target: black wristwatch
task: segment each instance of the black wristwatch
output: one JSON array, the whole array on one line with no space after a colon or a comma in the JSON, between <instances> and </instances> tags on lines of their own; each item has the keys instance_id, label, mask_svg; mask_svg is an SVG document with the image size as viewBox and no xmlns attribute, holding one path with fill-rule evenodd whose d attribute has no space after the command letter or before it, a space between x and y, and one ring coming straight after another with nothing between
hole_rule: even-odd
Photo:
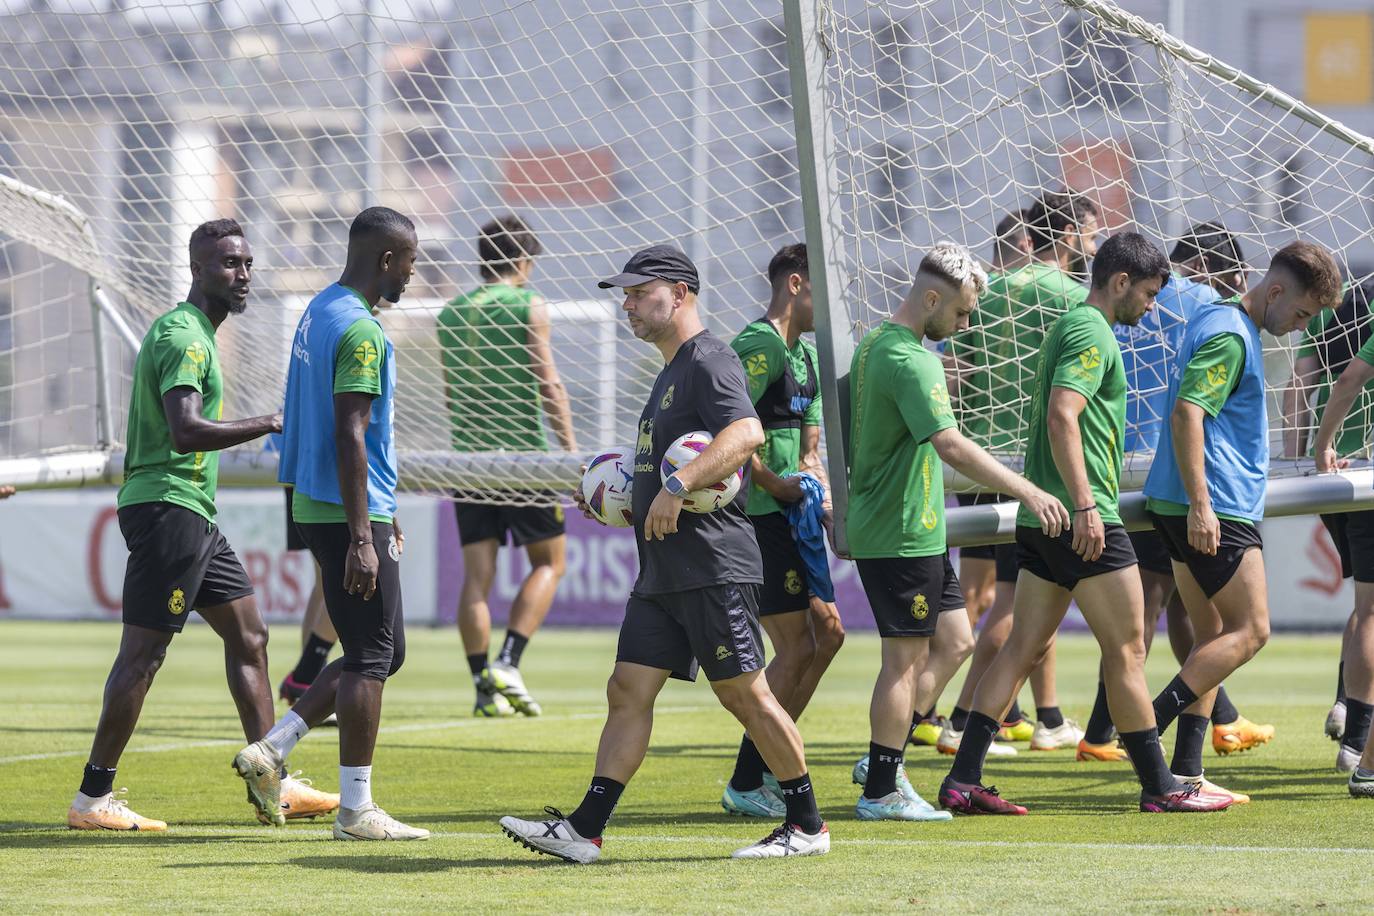
<instances>
[{"instance_id":1,"label":"black wristwatch","mask_svg":"<svg viewBox=\"0 0 1374 916\"><path fill-rule=\"evenodd\" d=\"M679 478L674 475L670 475L664 482L664 487L670 494L681 498L685 496L687 492L686 488Z\"/></svg>"}]
</instances>

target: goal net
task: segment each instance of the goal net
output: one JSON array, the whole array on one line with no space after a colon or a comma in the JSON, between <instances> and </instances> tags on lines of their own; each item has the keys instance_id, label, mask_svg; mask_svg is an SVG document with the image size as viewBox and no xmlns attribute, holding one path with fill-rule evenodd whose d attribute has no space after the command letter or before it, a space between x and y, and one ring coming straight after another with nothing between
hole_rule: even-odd
<instances>
[{"instance_id":1,"label":"goal net","mask_svg":"<svg viewBox=\"0 0 1374 916\"><path fill-rule=\"evenodd\" d=\"M50 1L0 15L0 173L68 202L87 220L88 236L46 222L41 196L4 196L1 251L0 265L0 459L120 442L132 350L117 333L93 348L88 280L97 279L135 335L186 293L186 238L200 220L232 215L244 224L257 262L250 308L220 329L228 417L275 411L281 399L290 336L305 302L339 275L350 218L372 202L395 207L416 219L422 248L417 276L400 304L380 318L397 345L397 436L403 486L518 504L571 484L585 455L634 440L634 424L660 364L657 353L628 334L615 295L595 288L637 248L667 241L683 247L700 267L706 324L727 339L764 312L767 260L780 245L803 239L803 219L784 6L776 0L354 0L272 3L133 0L91 9ZM1069 189L1096 203L1103 233L1133 227L1169 247L1193 223L1216 219L1239 237L1250 267L1262 271L1270 250L1296 237L1323 241L1355 282L1369 271L1370 142L1254 79L1196 53L1149 24L1166 16L1165 0L1113 4L1091 0L814 0L827 57L819 80L834 139L835 208L845 216L836 247L847 281L829 303L834 328L855 338L897 305L924 248L951 237L988 256L998 220L1047 191ZM577 450L518 447L476 453L455 442L444 358L462 356L497 389L527 384L524 340L444 354L435 323L446 302L479 286L478 225L509 212L524 218L541 242L530 287L549 302L553 359L569 393ZM963 423L976 433L994 408L1022 412L1034 352L1010 325L987 324L959 356L999 367L999 387L961 405ZM1281 393L1301 352L1299 337L1266 341L1277 449ZM255 443L228 457L224 481L273 478ZM111 385L109 434L98 432L97 375ZM1014 462L1024 439L1019 430L990 445ZM498 434L515 413L498 402L482 415ZM1312 413L1297 410L1295 423L1311 431Z\"/></svg>"}]
</instances>

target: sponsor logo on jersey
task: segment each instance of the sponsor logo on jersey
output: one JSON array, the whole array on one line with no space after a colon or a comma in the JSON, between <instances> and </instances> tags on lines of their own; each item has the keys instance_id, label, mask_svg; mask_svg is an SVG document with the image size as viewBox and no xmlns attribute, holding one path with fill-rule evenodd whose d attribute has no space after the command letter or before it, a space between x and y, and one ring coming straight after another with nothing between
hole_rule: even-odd
<instances>
[{"instance_id":1,"label":"sponsor logo on jersey","mask_svg":"<svg viewBox=\"0 0 1374 916\"><path fill-rule=\"evenodd\" d=\"M183 589L179 587L173 589L167 603L167 607L169 612L174 615L181 615L186 609L186 603Z\"/></svg>"},{"instance_id":2,"label":"sponsor logo on jersey","mask_svg":"<svg viewBox=\"0 0 1374 916\"><path fill-rule=\"evenodd\" d=\"M641 419L637 440L636 449L637 454L641 455L651 453L653 448L653 418Z\"/></svg>"},{"instance_id":3,"label":"sponsor logo on jersey","mask_svg":"<svg viewBox=\"0 0 1374 916\"><path fill-rule=\"evenodd\" d=\"M750 377L766 376L769 370L766 353L757 353L746 358L744 366L747 373Z\"/></svg>"}]
</instances>

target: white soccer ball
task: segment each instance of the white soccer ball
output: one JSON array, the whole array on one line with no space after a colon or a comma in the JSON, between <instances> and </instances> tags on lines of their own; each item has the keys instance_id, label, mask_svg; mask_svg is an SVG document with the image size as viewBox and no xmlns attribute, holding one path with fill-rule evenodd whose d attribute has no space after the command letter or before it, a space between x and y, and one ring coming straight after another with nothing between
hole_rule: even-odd
<instances>
[{"instance_id":1,"label":"white soccer ball","mask_svg":"<svg viewBox=\"0 0 1374 916\"><path fill-rule=\"evenodd\" d=\"M633 527L632 496L635 456L634 450L628 447L617 447L592 457L580 483L585 502L592 514L601 524L613 527Z\"/></svg>"},{"instance_id":2,"label":"white soccer ball","mask_svg":"<svg viewBox=\"0 0 1374 916\"><path fill-rule=\"evenodd\" d=\"M685 494L683 508L693 513L707 513L715 511L728 504L736 497L742 484L744 468L740 468L720 482ZM713 441L713 435L704 431L696 431L681 436L668 447L661 463L661 475L664 480L698 456Z\"/></svg>"}]
</instances>

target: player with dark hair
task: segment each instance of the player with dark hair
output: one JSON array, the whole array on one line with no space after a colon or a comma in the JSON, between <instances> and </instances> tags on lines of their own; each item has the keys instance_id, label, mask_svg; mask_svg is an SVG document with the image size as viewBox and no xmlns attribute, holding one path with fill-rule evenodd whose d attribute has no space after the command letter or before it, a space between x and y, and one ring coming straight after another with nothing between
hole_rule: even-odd
<instances>
[{"instance_id":1,"label":"player with dark hair","mask_svg":"<svg viewBox=\"0 0 1374 916\"><path fill-rule=\"evenodd\" d=\"M867 757L855 769L863 774L863 790L855 808L858 819L918 821L950 819L921 798L905 773L903 752L916 704L919 677L927 668L938 667L947 681L971 647L964 600L948 555L944 523L943 463L947 463L980 484L1020 499L1052 535L1068 524L1068 515L1053 497L1007 469L958 431L939 359L921 343L924 338L940 341L966 326L988 279L966 248L942 242L924 256L909 294L891 318L865 336L855 352L849 378L851 401L849 505L846 520L849 547L882 637L881 664L870 706L871 739ZM931 650L940 619L949 618L964 635L952 656Z\"/></svg>"},{"instance_id":2,"label":"player with dark hair","mask_svg":"<svg viewBox=\"0 0 1374 916\"><path fill-rule=\"evenodd\" d=\"M1312 378L1311 363L1316 361L1328 379L1317 399L1322 411L1313 449L1318 471L1329 472L1348 466L1350 454L1367 454L1371 404L1368 386L1374 382L1374 338L1371 334L1371 305L1374 281L1350 287L1335 313L1319 316L1310 327L1293 372L1295 380ZM1343 637L1337 706L1328 717L1327 731L1340 741L1336 764L1338 772L1353 772L1366 750L1374 711L1374 510L1322 515L1322 519L1340 552L1343 575L1354 578L1355 604ZM1289 454L1300 454L1310 416L1303 396L1301 410L1289 429L1295 440ZM1374 771L1352 774L1350 785L1353 795L1363 786L1368 794L1374 794ZM1333 387L1328 378L1338 376Z\"/></svg>"},{"instance_id":3,"label":"player with dark hair","mask_svg":"<svg viewBox=\"0 0 1374 916\"><path fill-rule=\"evenodd\" d=\"M620 274L599 283L600 288L621 288L632 334L656 347L664 362L639 421L632 503L640 570L622 622L614 669L607 687L608 713L598 749L594 776L581 804L567 817L552 807L547 820L533 821L507 816L500 819L501 830L528 849L585 864L600 857L603 833L624 789L639 767L648 749L656 699L669 677L693 681L700 666L720 702L745 729L778 781L786 812L784 823L760 842L734 851L735 858L766 858L824 854L830 850L830 833L819 815L797 726L772 693L763 671L764 651L757 610L762 571L754 529L746 515L747 485L730 503L710 513L683 513L684 496L738 472L765 441L738 356L704 328L697 311L698 273L690 258L674 247L658 244L633 254ZM681 435L704 430L714 437L709 445L665 480L659 475L665 451ZM574 498L589 518L580 489Z\"/></svg>"},{"instance_id":4,"label":"player with dark hair","mask_svg":"<svg viewBox=\"0 0 1374 916\"><path fill-rule=\"evenodd\" d=\"M1069 193L1046 193L1020 215L1031 249L1030 262L1014 270L993 274L968 331L954 337L950 348L961 365L957 394L965 432L993 453L1019 451L1024 423L1024 397L1030 386L1047 327L1058 317L1082 302L1087 294L1080 280L1096 249L1099 209L1088 197ZM941 752L952 755L959 747L976 684L1005 641L1010 630L1017 574L1015 545L970 550L974 558L993 561L994 595L983 621L958 701L935 743ZM1073 720L1063 717L1056 694L1054 643L1029 675L1036 706L1035 725L1028 722L1014 696L998 738L1004 741L1030 739L1032 750L1049 750L1079 745L1084 733ZM998 500L991 493L959 497L962 505ZM995 755L1014 756L1014 748L1000 742L989 751ZM1105 752L1115 759L1115 747Z\"/></svg>"},{"instance_id":5,"label":"player with dark hair","mask_svg":"<svg viewBox=\"0 0 1374 916\"><path fill-rule=\"evenodd\" d=\"M995 236L991 264L992 270L996 272L1007 272L1019 269L1031 261L1033 248L1031 238L1026 226L1026 210L1017 210L1004 216L995 227Z\"/></svg>"},{"instance_id":6,"label":"player with dark hair","mask_svg":"<svg viewBox=\"0 0 1374 916\"><path fill-rule=\"evenodd\" d=\"M751 459L751 484L746 508L759 545L763 572L758 614L776 653L765 671L770 690L795 722L799 719L845 637L837 606L812 594L806 566L783 509L805 498L798 471L810 474L827 489L826 516L829 520L828 481L819 452L821 417L818 360L815 348L800 335L815 330L806 245L793 243L778 250L766 269L772 295L765 316L747 325L731 343L744 368L748 392L764 428L764 442ZM777 784L748 734L742 740L735 767L722 798L722 806L731 813L772 817L784 816L785 808Z\"/></svg>"},{"instance_id":7,"label":"player with dark hair","mask_svg":"<svg viewBox=\"0 0 1374 916\"><path fill-rule=\"evenodd\" d=\"M1267 410L1261 329L1279 337L1307 323L1315 315L1339 302L1342 277L1329 251L1312 243L1294 242L1274 254L1263 280L1239 297L1199 308L1191 319L1171 375L1165 425L1144 489L1151 519L1171 557L1175 580L1191 620L1196 641L1181 670L1153 702L1160 732L1179 719L1171 770L1179 776L1202 781L1202 748L1217 686L1263 647L1269 636L1267 593L1259 521L1263 518L1269 456Z\"/></svg>"},{"instance_id":8,"label":"player with dark hair","mask_svg":"<svg viewBox=\"0 0 1374 916\"><path fill-rule=\"evenodd\" d=\"M385 681L404 663L405 647L399 563L402 551L394 530L397 474L393 428L396 365L394 351L373 311L384 302L399 302L413 271L419 248L413 222L393 209L375 206L358 213L350 227L346 263L339 280L311 299L296 328L288 372L280 480L295 487L291 514L321 570L326 607L343 647L343 657L329 664L264 738L241 751L238 759L250 765L239 770L252 791L270 794L275 766L311 727L338 713L341 800L332 835L339 840L408 840L428 838L428 831L400 824L372 801L371 773Z\"/></svg>"},{"instance_id":9,"label":"player with dark hair","mask_svg":"<svg viewBox=\"0 0 1374 916\"><path fill-rule=\"evenodd\" d=\"M1022 680L1053 639L1072 599L1098 641L1112 714L1141 784L1140 809L1149 812L1217 810L1231 805L1231 798L1201 791L1200 785L1180 782L1166 767L1152 713L1144 673L1143 597L1134 555L1119 514L1119 489L1127 382L1112 324L1135 324L1149 309L1170 272L1164 254L1142 236L1127 231L1109 238L1093 260L1091 288L1085 303L1068 311L1052 325L1038 364L1029 417L1025 476L1050 492L1072 515L1071 529L1057 536L1039 529L1036 514L1023 505L1017 515L1018 575L1011 633L977 685L966 732L940 794L940 804L959 813L1021 815L1026 809L1002 799L994 788L982 785L984 757L1001 725L1000 716Z\"/></svg>"},{"instance_id":10,"label":"player with dark hair","mask_svg":"<svg viewBox=\"0 0 1374 916\"><path fill-rule=\"evenodd\" d=\"M482 285L448 302L438 317L438 335L455 451L549 451L544 422L546 416L564 450L576 451L569 397L553 359L548 303L528 286L536 257L544 250L535 234L520 217L510 213L481 226L477 244ZM460 489L453 502L465 572L458 606L458 624L476 693L474 716L539 715L541 708L527 690L519 667L527 644L547 616L565 568L566 546L564 513L553 494L531 494L538 504L502 505L478 501ZM491 620L487 601L496 575L498 551L509 540L516 547L524 547L531 568L512 603L505 638L495 660L488 660Z\"/></svg>"},{"instance_id":11,"label":"player with dark hair","mask_svg":"<svg viewBox=\"0 0 1374 916\"><path fill-rule=\"evenodd\" d=\"M1181 347L1189 321L1198 308L1245 289L1245 266L1239 240L1217 222L1203 222L1192 227L1175 245L1171 253L1172 274L1156 299L1156 306L1135 326L1117 325L1115 329L1128 381L1126 453L1147 454L1155 452L1166 408L1168 389L1167 367ZM1193 645L1193 635L1183 603L1175 586L1171 559L1159 534L1151 529L1129 533L1141 574L1145 600L1145 641L1149 653L1161 614L1165 614L1170 647L1179 663L1184 662ZM1218 755L1247 750L1273 739L1273 725L1257 725L1242 717L1223 687L1219 687L1212 715L1212 744ZM1080 759L1106 759L1117 747L1103 682L1099 679L1097 696L1080 747Z\"/></svg>"},{"instance_id":12,"label":"player with dark hair","mask_svg":"<svg viewBox=\"0 0 1374 916\"><path fill-rule=\"evenodd\" d=\"M200 224L190 237L189 259L192 282L185 301L153 322L144 338L134 368L128 418L125 478L118 495L118 520L129 550L123 590L123 629L118 652L106 683L102 710L81 785L67 815L68 826L76 830L165 831L167 823L137 815L113 789L117 764L134 730L147 693L174 636L182 631L190 610L197 610L224 643L227 681L246 737L252 742L267 733L272 721L272 697L266 658L267 630L245 571L215 521L219 451L282 430L280 414L222 422L223 383L215 339L216 330L230 316L245 312L254 262L249 244L236 220L222 219ZM298 809L327 814L338 800L293 779L285 785L287 797ZM249 794L261 817L282 824L280 787L268 797ZM272 776L280 784L280 759Z\"/></svg>"}]
</instances>

